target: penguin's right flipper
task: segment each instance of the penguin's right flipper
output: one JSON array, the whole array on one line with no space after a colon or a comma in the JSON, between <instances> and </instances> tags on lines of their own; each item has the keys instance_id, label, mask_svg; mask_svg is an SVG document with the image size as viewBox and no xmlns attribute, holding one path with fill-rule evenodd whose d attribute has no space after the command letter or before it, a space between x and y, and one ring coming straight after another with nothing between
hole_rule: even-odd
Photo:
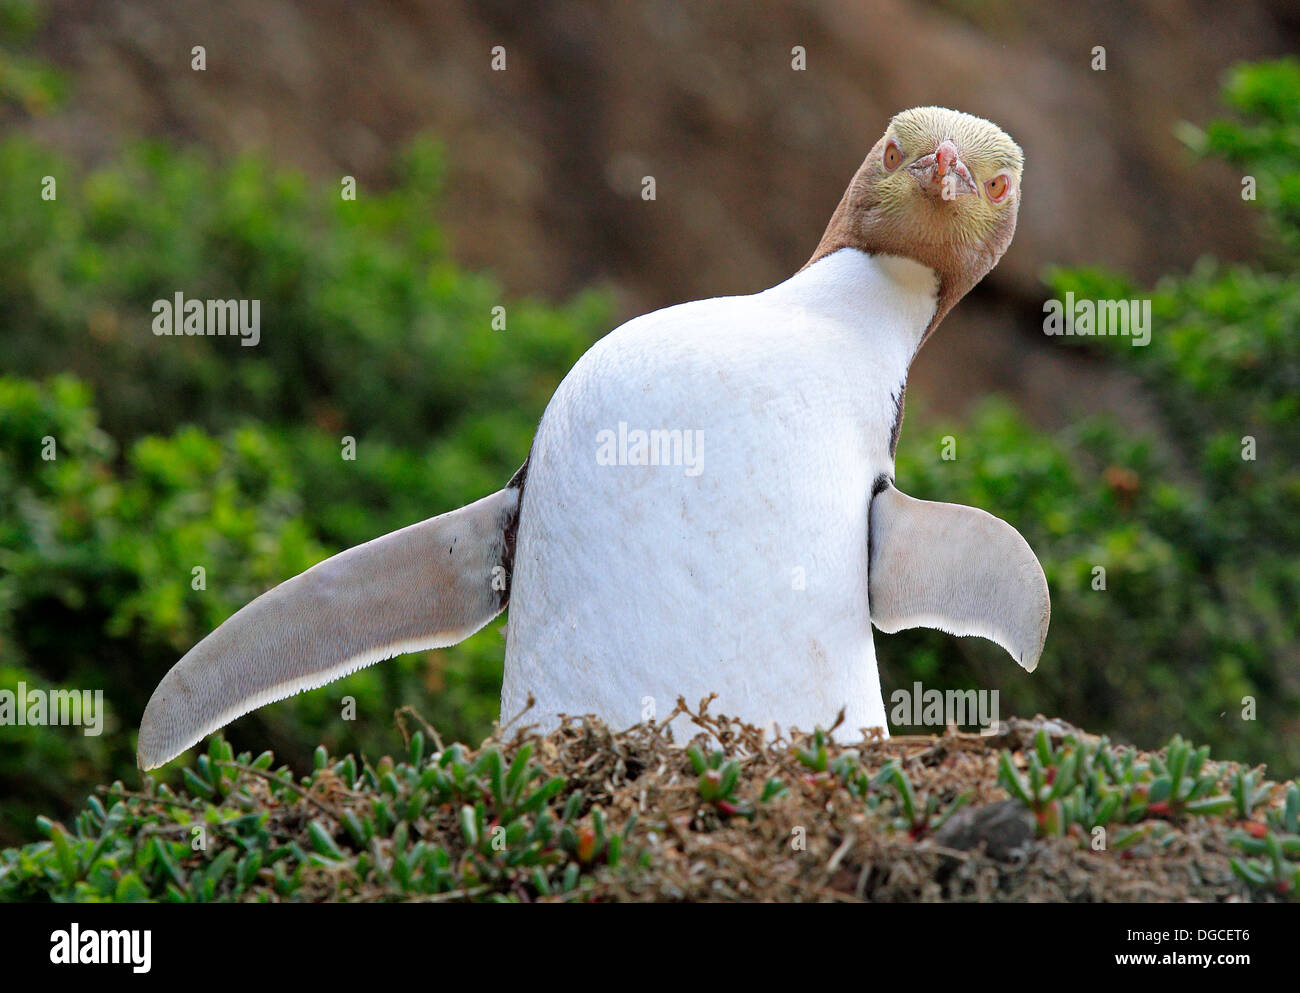
<instances>
[{"instance_id":1,"label":"penguin's right flipper","mask_svg":"<svg viewBox=\"0 0 1300 993\"><path fill-rule=\"evenodd\" d=\"M983 511L966 506L917 500L887 484L873 499L870 507L869 596L872 624L886 633L917 627L935 628L955 635L975 635L987 638L1005 648L1022 667L1032 672L1038 663L1050 621L1049 589L1041 567L1025 539L1009 524Z\"/></svg>"},{"instance_id":2,"label":"penguin's right flipper","mask_svg":"<svg viewBox=\"0 0 1300 993\"><path fill-rule=\"evenodd\" d=\"M505 489L455 511L418 523L335 555L269 591L235 613L178 661L155 689L141 721L137 750L139 767L150 770L173 759L208 734L256 708L298 692L326 684L363 667L404 653L456 644L484 626L506 606L524 470Z\"/></svg>"}]
</instances>

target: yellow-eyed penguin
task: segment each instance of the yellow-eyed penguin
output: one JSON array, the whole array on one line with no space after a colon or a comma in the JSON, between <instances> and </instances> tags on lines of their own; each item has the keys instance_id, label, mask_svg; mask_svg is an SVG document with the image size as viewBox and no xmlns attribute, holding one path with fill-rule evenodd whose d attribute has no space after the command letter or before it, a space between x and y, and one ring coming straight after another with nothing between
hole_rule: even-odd
<instances>
[{"instance_id":1,"label":"yellow-eyed penguin","mask_svg":"<svg viewBox=\"0 0 1300 993\"><path fill-rule=\"evenodd\" d=\"M484 499L341 553L274 588L236 613L180 660L158 685L142 718L137 756L143 769L160 766L243 713L401 653L451 645L483 627L510 602L502 699L503 720L536 699L526 721L552 727L558 714L593 714L622 727L676 701L718 693L716 709L762 726L827 726L844 707L844 733L887 725L871 632L922 626L992 639L1028 671L1036 666L1048 628L1049 602L1045 576L1027 543L1010 525L977 509L912 499L893 487L894 458L909 363L946 312L997 263L1013 238L1020 195L1022 151L999 127L971 115L928 106L897 114L853 178L810 261L789 280L758 294L685 303L633 319L595 344L562 381L541 419L528 459L506 488Z\"/></svg>"}]
</instances>

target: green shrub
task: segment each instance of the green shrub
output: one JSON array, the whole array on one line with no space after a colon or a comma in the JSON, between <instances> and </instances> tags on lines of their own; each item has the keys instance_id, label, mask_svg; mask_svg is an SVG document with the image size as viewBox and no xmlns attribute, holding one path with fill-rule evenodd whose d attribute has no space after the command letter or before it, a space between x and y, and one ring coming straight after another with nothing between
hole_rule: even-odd
<instances>
[{"instance_id":1,"label":"green shrub","mask_svg":"<svg viewBox=\"0 0 1300 993\"><path fill-rule=\"evenodd\" d=\"M88 174L21 139L0 143L0 185L27 193L0 198L0 322L6 329L6 370L28 378L0 379L0 686L103 688L113 723L100 739L72 729L10 729L0 739L0 837L26 834L36 812L66 810L92 782L131 775L133 730L152 687L177 658L235 609L329 554L470 501L501 487L526 456L536 422L558 379L607 325L605 300L589 293L562 307L508 298L491 278L462 271L449 260L433 212L441 165L434 145L417 143L394 190L343 201L337 191L244 159L228 167L152 145ZM495 625L460 647L390 662L249 720L250 745L271 743L289 759L303 759L317 743L375 753L391 746L393 708L417 702L451 734L481 738L496 715L503 641ZM252 349L231 338L154 336L150 303L179 291L192 298L261 299L262 341ZM39 178L58 176L58 200L40 201ZM356 698L357 721L340 719L342 697ZM507 307L506 330L492 330L492 307ZM355 438L355 460L343 459L344 438ZM57 458L41 458L46 437L54 439ZM203 567L205 589L195 589L195 567Z\"/></svg>"}]
</instances>

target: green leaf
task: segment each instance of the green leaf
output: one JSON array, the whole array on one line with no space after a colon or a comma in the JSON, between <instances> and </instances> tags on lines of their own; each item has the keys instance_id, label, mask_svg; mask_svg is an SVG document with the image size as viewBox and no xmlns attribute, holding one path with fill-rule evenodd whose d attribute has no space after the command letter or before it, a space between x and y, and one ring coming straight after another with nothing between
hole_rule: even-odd
<instances>
[{"instance_id":1,"label":"green leaf","mask_svg":"<svg viewBox=\"0 0 1300 993\"><path fill-rule=\"evenodd\" d=\"M61 824L54 823L51 832L51 839L57 858L62 876L63 886L71 886L80 876L76 857L71 840Z\"/></svg>"},{"instance_id":2,"label":"green leaf","mask_svg":"<svg viewBox=\"0 0 1300 993\"><path fill-rule=\"evenodd\" d=\"M1012 797L1018 800L1026 806L1032 808L1034 804L1026 784L1021 778L1014 765L1010 752L1003 750L999 756L998 769L998 782Z\"/></svg>"},{"instance_id":3,"label":"green leaf","mask_svg":"<svg viewBox=\"0 0 1300 993\"><path fill-rule=\"evenodd\" d=\"M338 847L331 834L319 820L312 820L307 824L309 839L313 848L316 852L334 859L342 859L345 855Z\"/></svg>"},{"instance_id":4,"label":"green leaf","mask_svg":"<svg viewBox=\"0 0 1300 993\"><path fill-rule=\"evenodd\" d=\"M525 782L534 745L530 742L521 746L517 752L506 776L505 791L509 803L513 803L518 797Z\"/></svg>"},{"instance_id":5,"label":"green leaf","mask_svg":"<svg viewBox=\"0 0 1300 993\"><path fill-rule=\"evenodd\" d=\"M467 846L472 850L478 850L480 841L477 826L477 820L474 808L469 806L462 806L458 815L461 831Z\"/></svg>"},{"instance_id":6,"label":"green leaf","mask_svg":"<svg viewBox=\"0 0 1300 993\"><path fill-rule=\"evenodd\" d=\"M703 774L708 767L701 751L696 745L691 745L686 749L686 754L694 772L697 776Z\"/></svg>"}]
</instances>

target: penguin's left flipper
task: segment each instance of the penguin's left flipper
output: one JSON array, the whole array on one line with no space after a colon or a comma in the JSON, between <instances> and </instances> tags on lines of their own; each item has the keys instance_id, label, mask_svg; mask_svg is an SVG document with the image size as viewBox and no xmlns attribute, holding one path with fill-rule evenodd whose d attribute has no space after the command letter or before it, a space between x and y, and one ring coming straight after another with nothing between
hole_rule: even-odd
<instances>
[{"instance_id":1,"label":"penguin's left flipper","mask_svg":"<svg viewBox=\"0 0 1300 993\"><path fill-rule=\"evenodd\" d=\"M914 627L934 628L956 635L978 635L1001 645L1028 672L1037 666L1049 627L1050 609L1048 586L1040 564L1024 538L1009 524L983 511L968 506L916 500L887 485L875 495L870 506L869 599L872 624L887 634Z\"/></svg>"},{"instance_id":2,"label":"penguin's left flipper","mask_svg":"<svg viewBox=\"0 0 1300 993\"><path fill-rule=\"evenodd\" d=\"M145 771L167 763L208 734L260 706L340 678L360 668L408 652L454 645L487 624L506 605L523 470L507 488L453 512L410 526L335 555L269 591L236 612L174 665L155 690L142 717L138 741L138 763Z\"/></svg>"}]
</instances>

